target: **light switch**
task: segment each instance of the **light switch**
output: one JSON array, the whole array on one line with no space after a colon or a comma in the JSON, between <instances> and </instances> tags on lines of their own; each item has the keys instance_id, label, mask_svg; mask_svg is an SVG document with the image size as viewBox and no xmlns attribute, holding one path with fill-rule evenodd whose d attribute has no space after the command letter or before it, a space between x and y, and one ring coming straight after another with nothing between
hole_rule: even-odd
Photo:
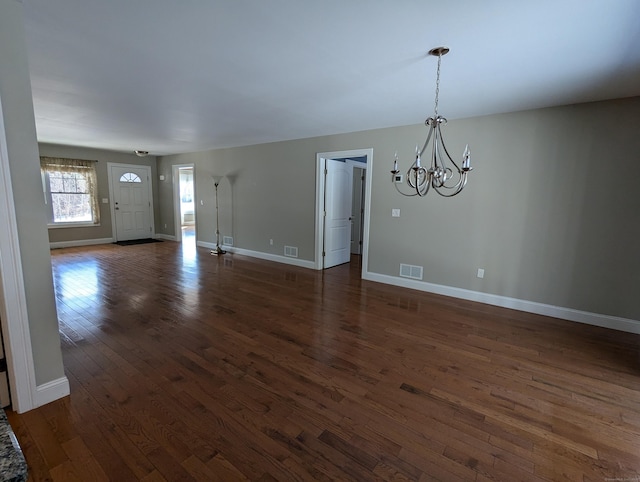
<instances>
[{"instance_id":1,"label":"light switch","mask_svg":"<svg viewBox=\"0 0 640 482\"><path fill-rule=\"evenodd\" d=\"M165 176L164 175L160 175L159 178L160 181L164 181L165 180Z\"/></svg>"},{"instance_id":2,"label":"light switch","mask_svg":"<svg viewBox=\"0 0 640 482\"><path fill-rule=\"evenodd\" d=\"M394 209L396 208L392 209L392 217L400 217L400 209Z\"/></svg>"},{"instance_id":3,"label":"light switch","mask_svg":"<svg viewBox=\"0 0 640 482\"><path fill-rule=\"evenodd\" d=\"M102 203L104 204L108 204L109 202L108 198L102 198Z\"/></svg>"}]
</instances>

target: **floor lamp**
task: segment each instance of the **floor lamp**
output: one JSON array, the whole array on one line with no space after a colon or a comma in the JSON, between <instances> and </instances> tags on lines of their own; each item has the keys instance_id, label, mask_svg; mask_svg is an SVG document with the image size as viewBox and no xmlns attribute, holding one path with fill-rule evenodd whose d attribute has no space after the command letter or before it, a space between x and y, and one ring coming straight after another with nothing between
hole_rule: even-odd
<instances>
[{"instance_id":1,"label":"floor lamp","mask_svg":"<svg viewBox=\"0 0 640 482\"><path fill-rule=\"evenodd\" d=\"M216 249L210 251L212 255L221 255L227 252L220 247L219 215L218 194L218 187L222 177L218 176L214 176L215 197L216 213Z\"/></svg>"}]
</instances>

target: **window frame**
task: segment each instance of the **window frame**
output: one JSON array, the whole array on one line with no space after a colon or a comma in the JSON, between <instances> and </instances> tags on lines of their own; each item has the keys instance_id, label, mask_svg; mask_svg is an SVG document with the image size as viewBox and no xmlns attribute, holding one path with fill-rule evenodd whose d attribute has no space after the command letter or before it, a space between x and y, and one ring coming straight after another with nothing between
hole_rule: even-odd
<instances>
[{"instance_id":1,"label":"window frame","mask_svg":"<svg viewBox=\"0 0 640 482\"><path fill-rule=\"evenodd\" d=\"M41 163L41 171L44 199L47 215L47 228L90 227L100 226L100 208L98 202L98 198L96 161L73 159L44 157L40 157ZM51 185L50 174L54 172L64 172L76 174L83 176L87 186L86 192L80 192L78 193L70 192L66 194L84 194L89 196L89 206L91 213L91 220L75 221L55 221L53 207L53 195L59 192L51 192Z\"/></svg>"}]
</instances>

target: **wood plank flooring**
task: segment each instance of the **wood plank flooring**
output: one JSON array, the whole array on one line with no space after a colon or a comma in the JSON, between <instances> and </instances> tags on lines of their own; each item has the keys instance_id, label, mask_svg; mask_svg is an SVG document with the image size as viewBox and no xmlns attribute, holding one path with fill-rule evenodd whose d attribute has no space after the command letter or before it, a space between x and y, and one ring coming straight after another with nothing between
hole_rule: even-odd
<instances>
[{"instance_id":1,"label":"wood plank flooring","mask_svg":"<svg viewBox=\"0 0 640 482\"><path fill-rule=\"evenodd\" d=\"M30 467L30 480L78 481L387 480L494 481L640 481L640 336L359 280L358 261L320 272L229 254L217 258L202 248L166 242L124 247L110 245L54 250L52 256L65 369L71 385L71 396L21 415L7 412Z\"/></svg>"}]
</instances>

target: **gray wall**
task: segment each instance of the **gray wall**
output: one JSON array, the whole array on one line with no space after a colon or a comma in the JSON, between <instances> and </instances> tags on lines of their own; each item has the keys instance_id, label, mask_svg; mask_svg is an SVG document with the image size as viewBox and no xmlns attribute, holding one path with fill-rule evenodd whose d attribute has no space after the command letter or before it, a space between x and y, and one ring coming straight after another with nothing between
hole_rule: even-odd
<instances>
[{"instance_id":1,"label":"gray wall","mask_svg":"<svg viewBox=\"0 0 640 482\"><path fill-rule=\"evenodd\" d=\"M424 265L425 281L542 303L640 320L640 302L635 294L640 284L640 257L633 254L640 234L640 199L636 185L640 174L639 158L640 138L635 131L640 110L640 97L469 119L449 123L444 135L451 148L460 154L465 142L471 143L475 168L467 190L454 199L433 198L420 200L402 199L388 191L386 177L377 163L375 173L370 270L387 274L397 274L399 262ZM402 208L402 218L391 218L388 210L392 206ZM383 148L375 152L386 159L391 159L392 151ZM478 267L487 269L482 281L474 276ZM380 256L385 250L395 252L395 256ZM407 135L403 144L415 145Z\"/></svg>"},{"instance_id":2,"label":"gray wall","mask_svg":"<svg viewBox=\"0 0 640 482\"><path fill-rule=\"evenodd\" d=\"M198 204L198 240L214 243L215 233L212 175L230 174L232 180L224 179L220 187L221 235L233 235L236 247L281 255L285 244L299 247L299 257L314 260L315 153L373 147L374 151L370 238L369 271L398 277L400 262L424 266L424 281L432 283L603 314L640 320L640 300L635 294L640 283L640 257L635 254L636 240L640 238L638 179L640 175L640 136L634 131L640 111L640 97L451 121L444 129L444 137L451 152L460 157L465 144L470 143L474 168L467 188L458 197L446 199L431 193L424 199L405 198L396 193L390 181L391 161L396 150L407 167L417 143L424 141L426 127L418 125L158 158L158 170L169 177L160 187L161 199L172 199L171 164L195 163ZM173 234L173 212L163 206L160 225L167 224L166 234ZM401 218L391 218L391 208L401 208ZM478 267L486 270L484 280L476 277Z\"/></svg>"},{"instance_id":3,"label":"gray wall","mask_svg":"<svg viewBox=\"0 0 640 482\"><path fill-rule=\"evenodd\" d=\"M98 192L101 222L99 226L75 227L57 227L49 229L49 242L62 242L111 238L113 235L112 231L111 204L103 204L101 199L106 198L111 202L108 183L108 171L107 166L108 162L150 166L152 174L152 184L154 204L154 221L157 227L159 217L156 160L155 156L139 157L133 154L78 147L65 146L41 143L38 148L41 156L59 157L77 159L96 160L96 171L98 182Z\"/></svg>"},{"instance_id":4,"label":"gray wall","mask_svg":"<svg viewBox=\"0 0 640 482\"><path fill-rule=\"evenodd\" d=\"M39 160L23 23L21 2L7 0L0 5L0 93L2 105L19 241L34 365L36 384L40 385L64 377L61 352L47 233L46 213L42 205L43 199Z\"/></svg>"},{"instance_id":5,"label":"gray wall","mask_svg":"<svg viewBox=\"0 0 640 482\"><path fill-rule=\"evenodd\" d=\"M250 250L279 255L283 255L284 245L299 247L299 259L314 260L315 192L315 154L328 144L325 138L310 139L162 157L158 157L158 173L171 176L171 164L195 163L197 236L200 241L215 242L215 210L213 176L226 175L219 185L220 219L220 236L233 236L235 246ZM168 224L167 234L173 234L173 213L161 212L161 225ZM172 196L172 186L169 180L160 187L160 196ZM274 245L269 244L270 239L274 239Z\"/></svg>"}]
</instances>

